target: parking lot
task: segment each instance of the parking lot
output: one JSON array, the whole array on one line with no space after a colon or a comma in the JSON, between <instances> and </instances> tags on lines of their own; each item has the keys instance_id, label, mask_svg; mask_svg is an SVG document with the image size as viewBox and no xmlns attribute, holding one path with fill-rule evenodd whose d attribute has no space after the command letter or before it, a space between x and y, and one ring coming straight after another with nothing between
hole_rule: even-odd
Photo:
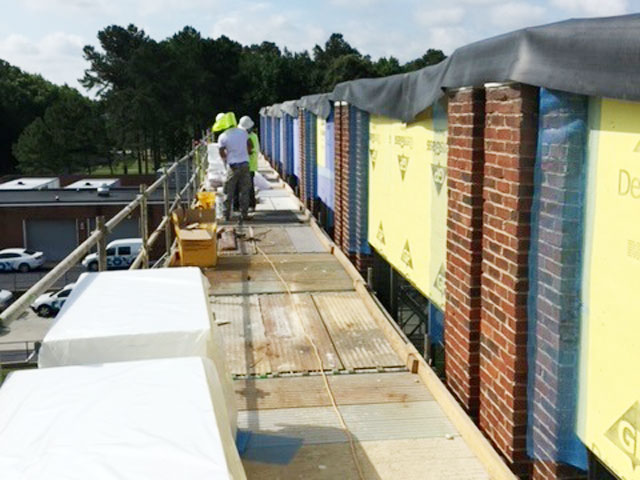
<instances>
[{"instance_id":1,"label":"parking lot","mask_svg":"<svg viewBox=\"0 0 640 480\"><path fill-rule=\"evenodd\" d=\"M49 269L43 268L38 270L26 273L14 272L0 272L0 289L10 290L15 296L26 291L40 279L48 273ZM52 289L60 289L65 285L76 281L80 274L85 271L84 267L77 265L70 270L53 285Z\"/></svg>"}]
</instances>

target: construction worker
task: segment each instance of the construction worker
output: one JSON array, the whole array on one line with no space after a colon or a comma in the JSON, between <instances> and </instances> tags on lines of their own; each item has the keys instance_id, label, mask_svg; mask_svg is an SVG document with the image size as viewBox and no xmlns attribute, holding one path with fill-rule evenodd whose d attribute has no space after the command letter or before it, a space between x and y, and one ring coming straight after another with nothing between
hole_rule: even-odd
<instances>
[{"instance_id":1,"label":"construction worker","mask_svg":"<svg viewBox=\"0 0 640 480\"><path fill-rule=\"evenodd\" d=\"M251 209L255 209L256 203L254 180L255 174L258 169L258 157L260 149L258 135L253 131L254 123L249 116L243 116L240 120L239 127L247 132L252 146L252 151L249 157L249 167L251 178L251 185L249 201L249 205Z\"/></svg>"},{"instance_id":2,"label":"construction worker","mask_svg":"<svg viewBox=\"0 0 640 480\"><path fill-rule=\"evenodd\" d=\"M226 195L225 208L225 219L230 221L231 217L233 199L235 195L239 196L240 209L243 221L248 219L249 193L251 186L251 177L249 171L249 156L252 151L252 145L245 130L238 128L234 112L228 112L214 125L214 130L223 132L218 139L220 156L228 167L224 190Z\"/></svg>"},{"instance_id":3,"label":"construction worker","mask_svg":"<svg viewBox=\"0 0 640 480\"><path fill-rule=\"evenodd\" d=\"M220 124L219 123L224 116L225 114L221 112L216 115L216 116L214 124L211 129L212 133L212 141L216 140L220 133L219 128L220 128Z\"/></svg>"}]
</instances>

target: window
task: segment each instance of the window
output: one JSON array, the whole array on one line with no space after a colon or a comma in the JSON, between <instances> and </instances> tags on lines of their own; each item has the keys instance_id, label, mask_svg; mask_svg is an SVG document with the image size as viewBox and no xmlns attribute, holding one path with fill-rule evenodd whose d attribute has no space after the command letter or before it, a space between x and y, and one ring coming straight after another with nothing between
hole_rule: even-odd
<instances>
[{"instance_id":1,"label":"window","mask_svg":"<svg viewBox=\"0 0 640 480\"><path fill-rule=\"evenodd\" d=\"M109 256L114 256L116 254L116 250L115 247L111 247L113 248L107 248L106 251L106 255Z\"/></svg>"},{"instance_id":2,"label":"window","mask_svg":"<svg viewBox=\"0 0 640 480\"><path fill-rule=\"evenodd\" d=\"M25 248L24 253L27 255L34 255L38 252L36 252L32 250L26 250Z\"/></svg>"},{"instance_id":3,"label":"window","mask_svg":"<svg viewBox=\"0 0 640 480\"><path fill-rule=\"evenodd\" d=\"M68 290L63 290L58 293L57 297L60 298L65 298L69 296L71 292L71 289L66 289Z\"/></svg>"},{"instance_id":4,"label":"window","mask_svg":"<svg viewBox=\"0 0 640 480\"><path fill-rule=\"evenodd\" d=\"M131 255L131 247L129 246L123 246L118 248L118 255Z\"/></svg>"},{"instance_id":5,"label":"window","mask_svg":"<svg viewBox=\"0 0 640 480\"><path fill-rule=\"evenodd\" d=\"M17 253L4 253L0 254L0 259L6 259L17 258L21 257L21 255Z\"/></svg>"}]
</instances>

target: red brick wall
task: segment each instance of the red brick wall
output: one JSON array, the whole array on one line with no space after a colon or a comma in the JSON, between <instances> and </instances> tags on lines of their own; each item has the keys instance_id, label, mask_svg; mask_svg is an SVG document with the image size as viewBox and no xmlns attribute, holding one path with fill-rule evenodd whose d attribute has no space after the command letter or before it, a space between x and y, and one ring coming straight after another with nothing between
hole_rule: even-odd
<instances>
[{"instance_id":1,"label":"red brick wall","mask_svg":"<svg viewBox=\"0 0 640 480\"><path fill-rule=\"evenodd\" d=\"M335 184L334 217L334 241L340 247L342 251L348 254L348 232L349 228L348 221L348 202L349 194L348 190L349 138L349 107L345 104L336 104L334 116L335 154L334 166Z\"/></svg>"},{"instance_id":2,"label":"red brick wall","mask_svg":"<svg viewBox=\"0 0 640 480\"><path fill-rule=\"evenodd\" d=\"M448 386L471 416L477 418L479 402L479 339L481 308L482 217L483 201L483 191L485 98L484 89L469 89L450 92L448 106L448 190L446 302L444 331L445 345L445 371Z\"/></svg>"},{"instance_id":3,"label":"red brick wall","mask_svg":"<svg viewBox=\"0 0 640 480\"><path fill-rule=\"evenodd\" d=\"M0 223L3 233L0 237L0 249L14 247L24 247L23 228L23 221L27 219L66 220L75 220L86 223L86 219L93 218L99 215L104 215L107 221L124 207L125 205L109 206L99 205L75 206L62 206L18 207L0 208ZM162 219L164 212L163 205L149 205L149 235L158 226ZM164 250L164 235L161 235L154 247L153 254L159 256ZM78 237L81 242L87 238L86 227L78 232ZM134 218L138 218L138 209L130 215Z\"/></svg>"},{"instance_id":4,"label":"red brick wall","mask_svg":"<svg viewBox=\"0 0 640 480\"><path fill-rule=\"evenodd\" d=\"M482 310L480 336L480 391L479 422L481 428L510 463L517 474L525 477L529 475L531 467L526 451L527 409L527 333L528 257L530 242L530 218L533 190L533 175L537 142L538 88L519 84L511 84L486 88L484 192L482 284Z\"/></svg>"},{"instance_id":5,"label":"red brick wall","mask_svg":"<svg viewBox=\"0 0 640 480\"><path fill-rule=\"evenodd\" d=\"M300 140L299 144L300 148L300 155L301 175L299 181L299 189L298 193L299 197L306 206L305 198L306 198L306 152L306 142L305 140L306 124L305 114L303 109L299 109L299 116L300 120L299 124Z\"/></svg>"}]
</instances>

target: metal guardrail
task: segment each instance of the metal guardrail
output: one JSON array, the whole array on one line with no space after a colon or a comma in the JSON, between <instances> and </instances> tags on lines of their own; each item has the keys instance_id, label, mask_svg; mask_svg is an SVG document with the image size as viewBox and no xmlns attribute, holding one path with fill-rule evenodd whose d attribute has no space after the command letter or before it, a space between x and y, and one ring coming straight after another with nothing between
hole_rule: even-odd
<instances>
[{"instance_id":1,"label":"metal guardrail","mask_svg":"<svg viewBox=\"0 0 640 480\"><path fill-rule=\"evenodd\" d=\"M207 136L204 140L186 155L173 163L169 168L165 168L163 174L150 186L141 185L140 194L131 202L105 223L104 217L96 217L96 229L77 247L0 314L0 325L7 326L27 309L37 297L48 290L96 246L98 251L98 271L106 271L106 247L108 235L124 220L130 216L136 209L140 208L140 231L143 247L129 269L149 268L149 252L164 230L165 234L166 256L170 258L171 244L171 214L181 203L184 198L191 199L200 186L203 167L207 164L202 160L206 152ZM148 230L148 196L163 186L164 198L164 213L162 221L149 237ZM194 172L181 190L179 183L178 166L184 163L188 174ZM169 178L174 172L177 193L173 202L169 204ZM202 150L203 155L195 155L198 149Z\"/></svg>"},{"instance_id":2,"label":"metal guardrail","mask_svg":"<svg viewBox=\"0 0 640 480\"><path fill-rule=\"evenodd\" d=\"M0 342L0 369L4 366L10 366L16 364L25 364L34 361L40 348L41 342L40 340L27 340L24 341Z\"/></svg>"}]
</instances>

